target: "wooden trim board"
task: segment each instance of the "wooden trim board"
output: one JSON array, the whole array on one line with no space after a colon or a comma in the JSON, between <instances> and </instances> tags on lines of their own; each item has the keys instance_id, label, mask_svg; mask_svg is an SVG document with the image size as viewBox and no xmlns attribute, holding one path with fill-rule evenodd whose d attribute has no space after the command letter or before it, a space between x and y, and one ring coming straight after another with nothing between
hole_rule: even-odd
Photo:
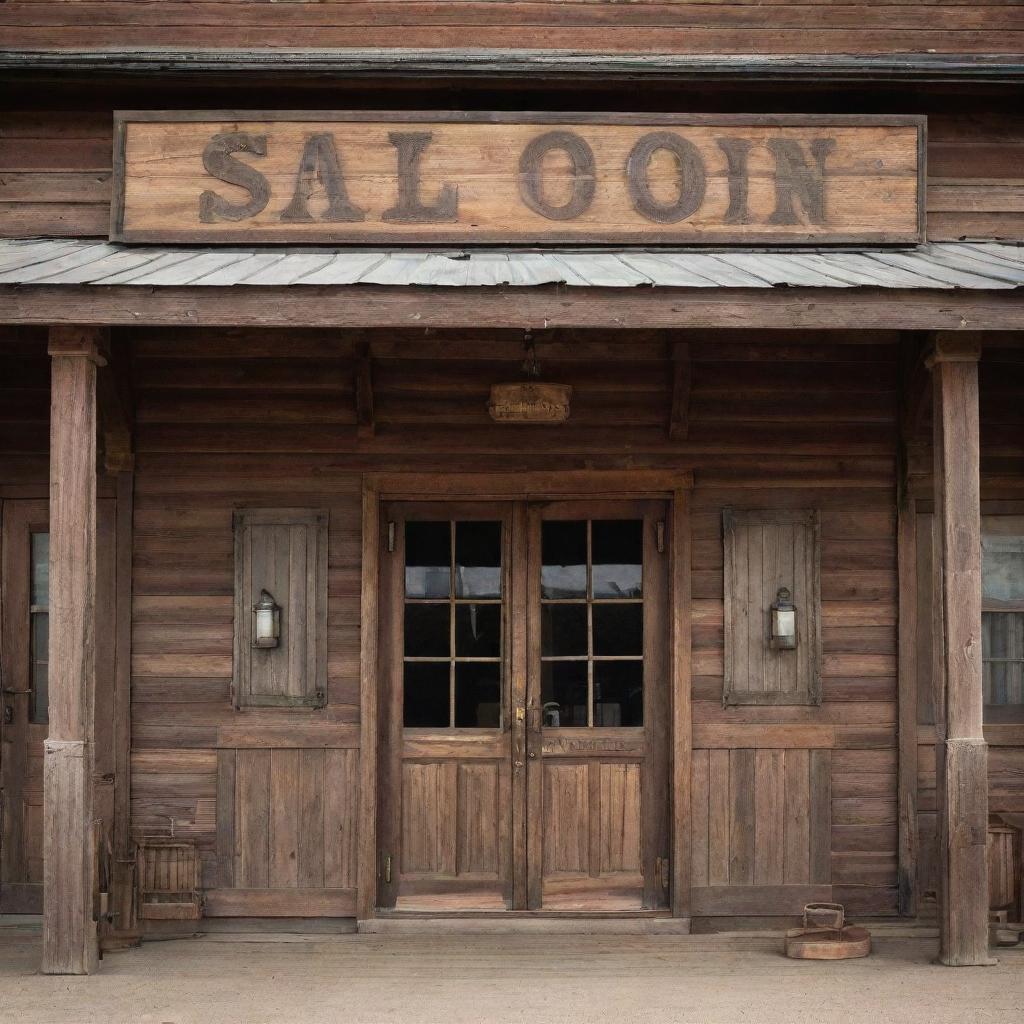
<instances>
[{"instance_id":1,"label":"wooden trim board","mask_svg":"<svg viewBox=\"0 0 1024 1024\"><path fill-rule=\"evenodd\" d=\"M1024 330L1024 301L1016 291L837 288L725 289L567 287L554 285L526 287L288 286L177 287L0 285L0 321L13 325L73 324L83 320L112 326L409 327L513 327L518 329L579 328L763 329L946 330Z\"/></svg>"}]
</instances>

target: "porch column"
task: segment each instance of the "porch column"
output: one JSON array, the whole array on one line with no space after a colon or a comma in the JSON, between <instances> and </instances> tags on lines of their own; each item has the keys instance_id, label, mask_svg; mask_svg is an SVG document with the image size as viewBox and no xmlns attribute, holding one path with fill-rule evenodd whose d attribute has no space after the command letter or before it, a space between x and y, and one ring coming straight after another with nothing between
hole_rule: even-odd
<instances>
[{"instance_id":1,"label":"porch column","mask_svg":"<svg viewBox=\"0 0 1024 1024\"><path fill-rule=\"evenodd\" d=\"M936 335L929 363L933 373L935 511L939 542L943 623L944 699L937 703L937 758L940 855L940 962L952 966L992 964L988 951L987 782L987 749L983 733L981 609L982 602L978 362L981 348L979 335Z\"/></svg>"},{"instance_id":2,"label":"porch column","mask_svg":"<svg viewBox=\"0 0 1024 1024\"><path fill-rule=\"evenodd\" d=\"M49 729L44 751L44 810L43 833L44 873L43 972L50 974L88 974L97 967L97 934L93 915L92 764L93 703L95 678L94 617L96 574L96 377L102 331L95 328L57 327L50 330L49 349L51 360Z\"/></svg>"}]
</instances>

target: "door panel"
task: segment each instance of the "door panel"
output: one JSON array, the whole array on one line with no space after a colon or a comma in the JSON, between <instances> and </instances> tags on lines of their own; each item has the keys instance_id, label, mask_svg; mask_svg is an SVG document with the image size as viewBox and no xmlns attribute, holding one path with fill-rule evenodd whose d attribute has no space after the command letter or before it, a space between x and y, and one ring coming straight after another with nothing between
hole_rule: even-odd
<instances>
[{"instance_id":1,"label":"door panel","mask_svg":"<svg viewBox=\"0 0 1024 1024\"><path fill-rule=\"evenodd\" d=\"M667 733L667 579L664 526L668 509L660 502L566 502L534 507L529 522L530 653L528 733L530 783L528 817L531 824L529 904L534 909L589 911L659 909L668 905L662 863L668 852Z\"/></svg>"},{"instance_id":2,"label":"door panel","mask_svg":"<svg viewBox=\"0 0 1024 1024\"><path fill-rule=\"evenodd\" d=\"M385 531L393 539L382 596L387 653L382 662L392 692L384 722L385 744L381 832L383 858L380 904L401 910L506 909L512 905L511 852L511 722L508 685L511 510L509 506L423 504L397 504L385 509Z\"/></svg>"}]
</instances>

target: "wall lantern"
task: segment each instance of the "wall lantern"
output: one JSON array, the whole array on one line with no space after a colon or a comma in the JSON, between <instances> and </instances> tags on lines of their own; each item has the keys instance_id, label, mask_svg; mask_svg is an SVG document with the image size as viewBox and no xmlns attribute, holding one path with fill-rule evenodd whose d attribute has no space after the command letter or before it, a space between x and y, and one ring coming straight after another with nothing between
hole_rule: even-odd
<instances>
[{"instance_id":1,"label":"wall lantern","mask_svg":"<svg viewBox=\"0 0 1024 1024\"><path fill-rule=\"evenodd\" d=\"M259 602L253 607L253 648L276 648L279 644L280 638L281 609L267 589L262 589Z\"/></svg>"},{"instance_id":2,"label":"wall lantern","mask_svg":"<svg viewBox=\"0 0 1024 1024\"><path fill-rule=\"evenodd\" d=\"M782 587L777 591L776 600L770 605L770 634L769 639L771 648L781 650L795 649L797 645L796 620L796 609L791 599L791 593L788 588Z\"/></svg>"}]
</instances>

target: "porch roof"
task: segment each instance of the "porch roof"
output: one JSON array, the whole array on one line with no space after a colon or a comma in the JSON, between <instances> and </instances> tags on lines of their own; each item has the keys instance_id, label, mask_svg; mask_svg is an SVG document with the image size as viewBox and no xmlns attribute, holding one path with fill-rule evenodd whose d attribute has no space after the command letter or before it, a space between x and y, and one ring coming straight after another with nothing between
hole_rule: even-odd
<instances>
[{"instance_id":1,"label":"porch roof","mask_svg":"<svg viewBox=\"0 0 1024 1024\"><path fill-rule=\"evenodd\" d=\"M60 285L173 287L407 285L461 287L565 285L570 287L619 288L646 286L695 289L850 288L1006 290L1024 287L1024 246L998 243L926 243L913 248L687 249L615 250L418 249L372 250L366 248L131 246L95 240L39 238L0 240L0 285Z\"/></svg>"}]
</instances>

